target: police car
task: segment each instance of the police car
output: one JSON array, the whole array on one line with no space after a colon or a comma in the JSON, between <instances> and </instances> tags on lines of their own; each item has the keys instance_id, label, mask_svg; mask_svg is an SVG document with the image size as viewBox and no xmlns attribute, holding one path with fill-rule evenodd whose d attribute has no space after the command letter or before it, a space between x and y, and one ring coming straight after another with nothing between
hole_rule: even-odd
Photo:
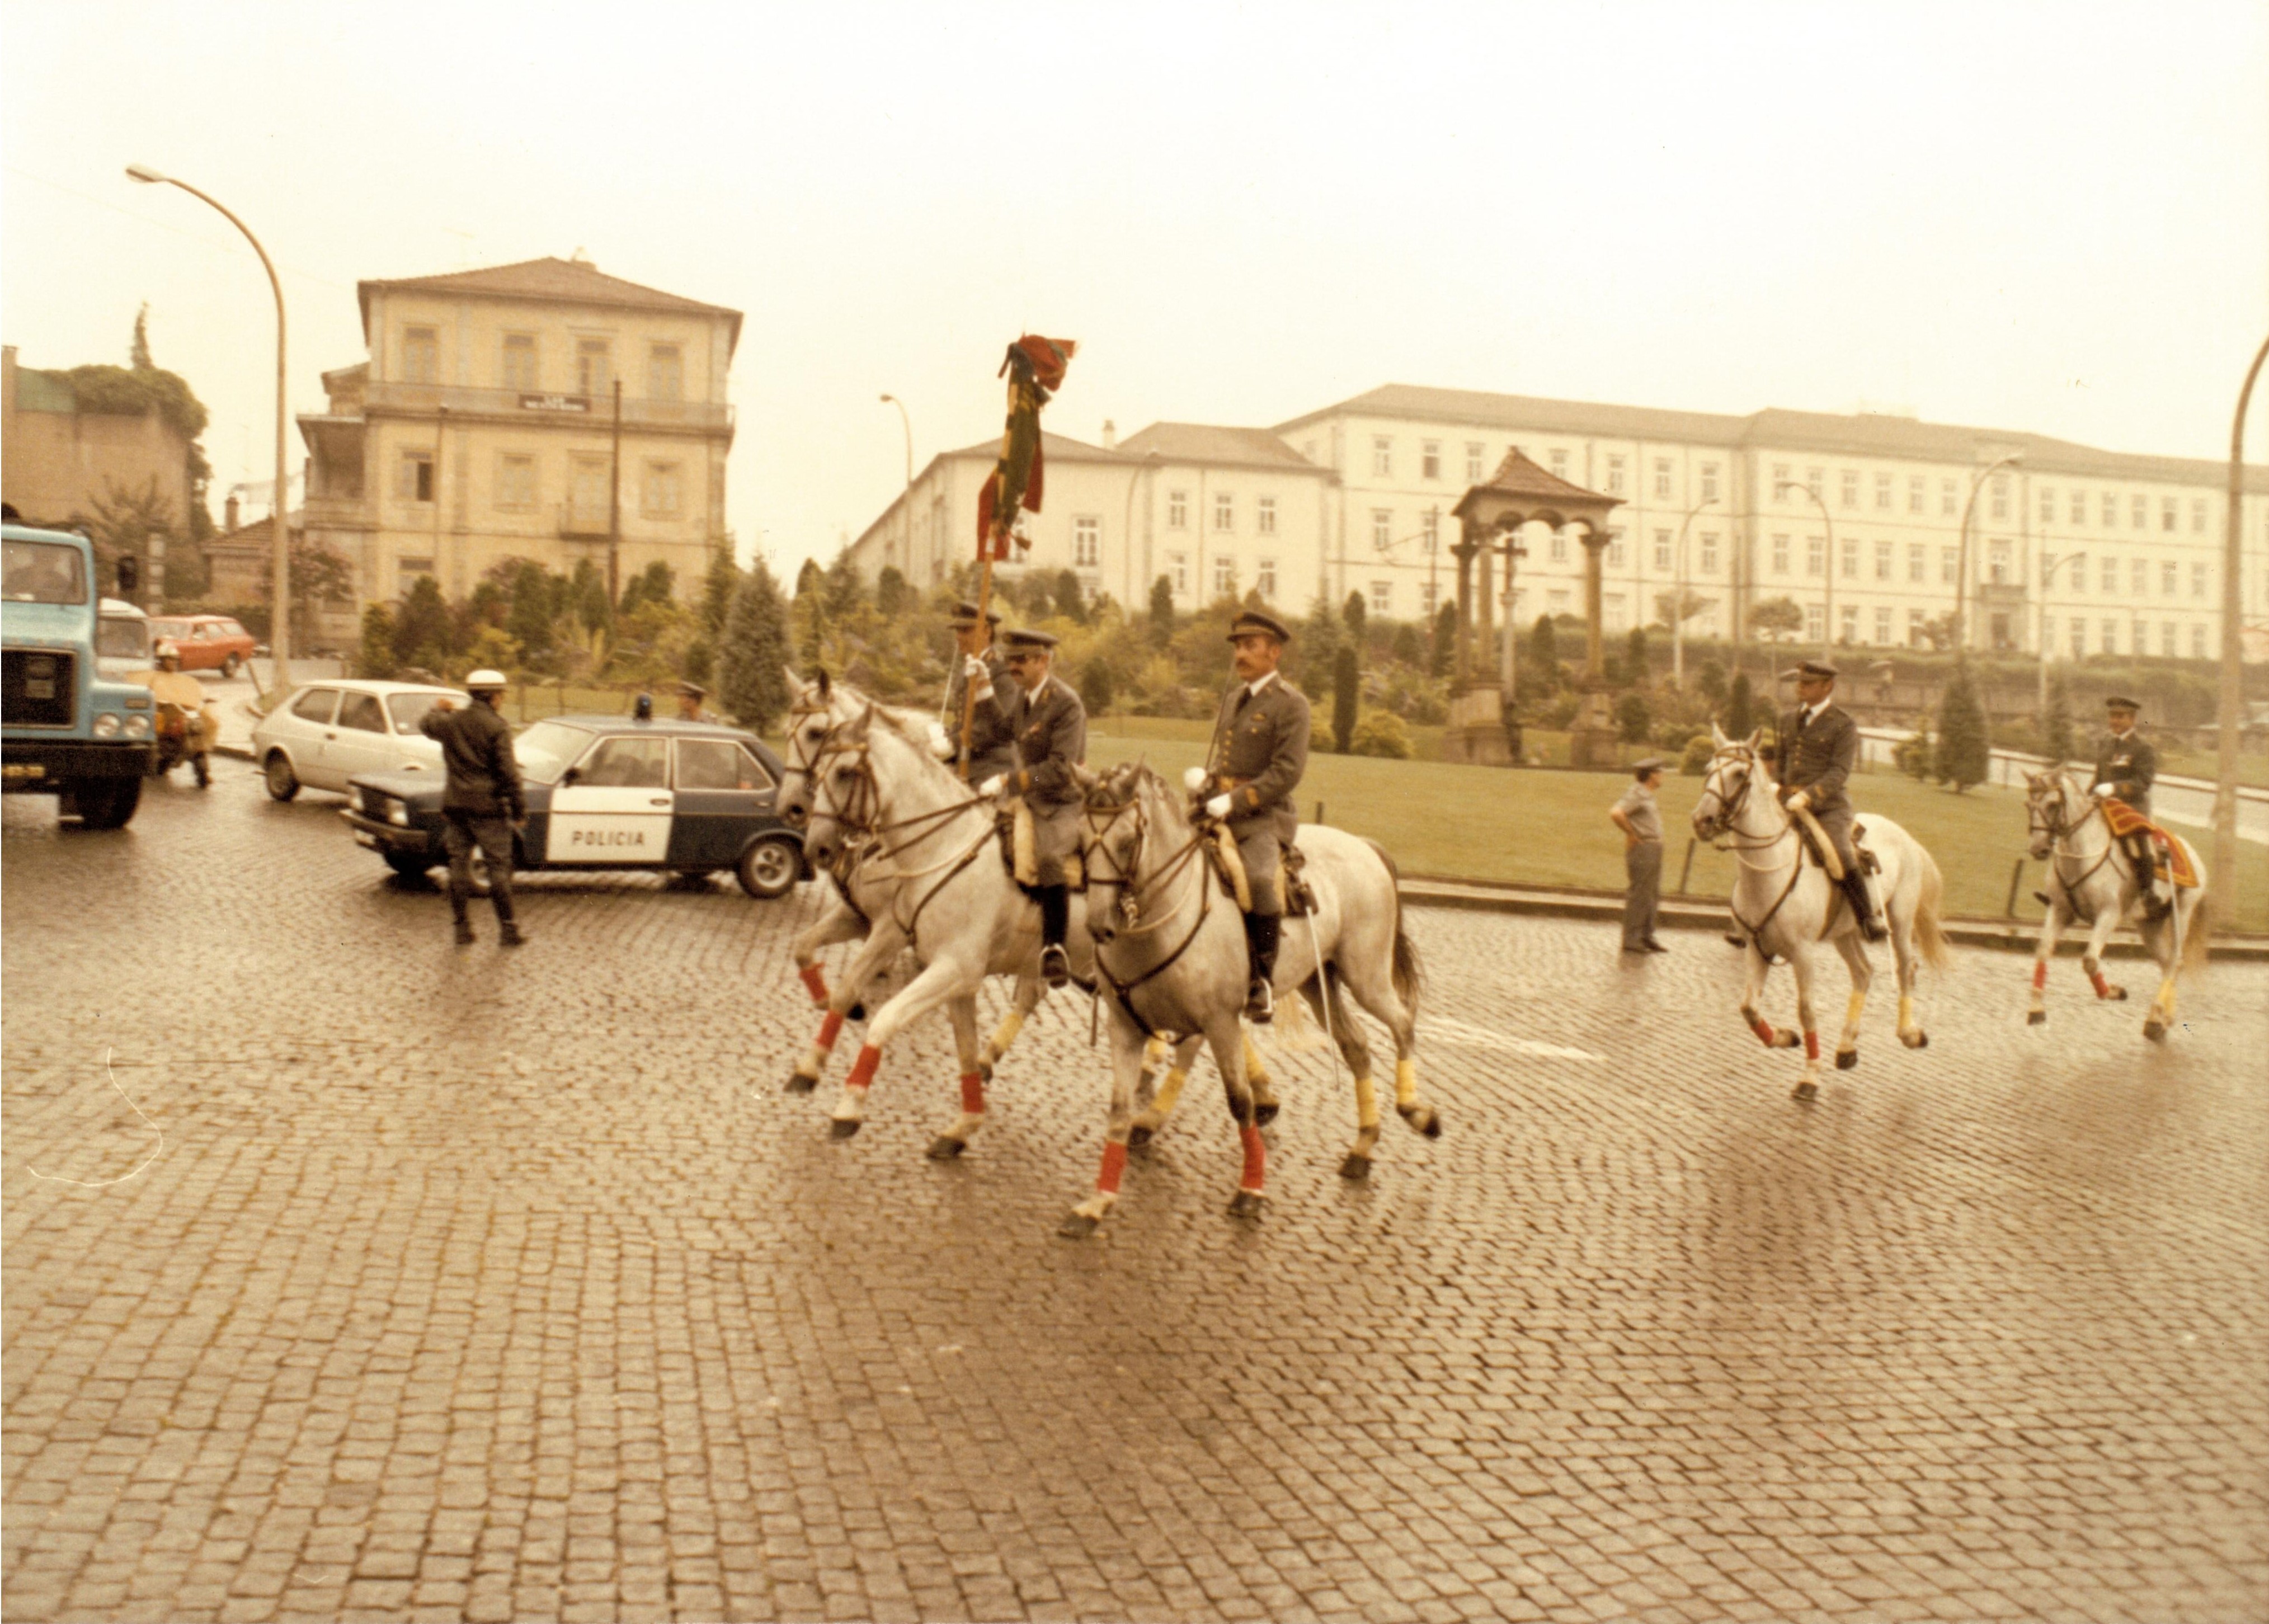
<instances>
[{"instance_id":1,"label":"police car","mask_svg":"<svg viewBox=\"0 0 2269 1624\"><path fill-rule=\"evenodd\" d=\"M514 749L525 786L528 818L515 842L515 870L643 869L688 875L732 869L744 890L759 899L781 897L809 874L800 836L778 817L773 808L783 766L752 733L718 725L569 714L536 722L515 736ZM438 773L371 772L351 777L344 816L357 839L402 875L422 874L447 864L442 839L444 780ZM486 889L477 851L475 885Z\"/></svg>"}]
</instances>

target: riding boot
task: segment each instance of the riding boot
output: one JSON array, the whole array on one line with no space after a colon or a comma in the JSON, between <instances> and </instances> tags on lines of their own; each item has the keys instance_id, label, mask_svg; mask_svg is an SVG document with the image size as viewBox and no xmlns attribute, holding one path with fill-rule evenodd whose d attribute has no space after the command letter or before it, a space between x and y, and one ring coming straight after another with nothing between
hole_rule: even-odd
<instances>
[{"instance_id":1,"label":"riding boot","mask_svg":"<svg viewBox=\"0 0 2269 1624\"><path fill-rule=\"evenodd\" d=\"M2126 849L2137 876L2144 917L2147 920L2154 921L2164 918L2170 911L2170 904L2158 878L2159 862L2149 833L2139 830L2125 838Z\"/></svg>"},{"instance_id":2,"label":"riding boot","mask_svg":"<svg viewBox=\"0 0 2269 1624\"><path fill-rule=\"evenodd\" d=\"M1243 916L1247 938L1250 969L1248 996L1245 1012L1247 1019L1261 1025L1273 1021L1273 979L1281 926L1281 915L1248 913Z\"/></svg>"},{"instance_id":3,"label":"riding boot","mask_svg":"<svg viewBox=\"0 0 2269 1624\"><path fill-rule=\"evenodd\" d=\"M1040 974L1050 988L1061 988L1070 981L1068 956L1063 946L1068 925L1068 887L1063 884L1036 886L1034 891L1040 908L1043 946Z\"/></svg>"},{"instance_id":4,"label":"riding boot","mask_svg":"<svg viewBox=\"0 0 2269 1624\"><path fill-rule=\"evenodd\" d=\"M1877 915L1866 875L1855 867L1846 872L1842 885L1863 938L1871 942L1883 941L1888 934Z\"/></svg>"}]
</instances>

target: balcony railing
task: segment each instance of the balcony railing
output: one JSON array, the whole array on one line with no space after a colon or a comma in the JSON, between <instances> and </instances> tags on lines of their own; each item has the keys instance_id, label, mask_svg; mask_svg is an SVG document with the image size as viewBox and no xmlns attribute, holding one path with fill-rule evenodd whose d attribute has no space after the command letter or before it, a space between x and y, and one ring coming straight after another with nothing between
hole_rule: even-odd
<instances>
[{"instance_id":1,"label":"balcony railing","mask_svg":"<svg viewBox=\"0 0 2269 1624\"><path fill-rule=\"evenodd\" d=\"M555 423L611 424L613 410L612 395L588 395L563 392L469 388L388 381L371 381L366 389L366 410L430 413L444 409L454 414L524 418ZM669 428L697 432L730 431L734 424L734 409L730 404L649 399L625 395L622 401L622 423L637 428Z\"/></svg>"}]
</instances>

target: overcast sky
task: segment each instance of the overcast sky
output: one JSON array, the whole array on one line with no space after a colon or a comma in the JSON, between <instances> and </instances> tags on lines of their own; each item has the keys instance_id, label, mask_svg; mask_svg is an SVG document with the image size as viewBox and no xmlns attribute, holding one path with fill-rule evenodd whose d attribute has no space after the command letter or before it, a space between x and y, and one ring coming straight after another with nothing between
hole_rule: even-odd
<instances>
[{"instance_id":1,"label":"overcast sky","mask_svg":"<svg viewBox=\"0 0 2269 1624\"><path fill-rule=\"evenodd\" d=\"M1025 328L1081 344L1047 426L1083 439L1163 418L1267 425L1389 381L1729 412L1894 407L1940 422L2026 429L2121 450L2221 458L2237 384L2269 325L2269 6L2244 4L1504 5L897 6L105 4L0 0L10 88L0 106L0 326L27 366L124 360L135 308L148 301L153 351L210 405L217 489L269 473L274 322L264 278L225 221L181 192L128 182L129 160L182 175L245 216L281 264L292 317L292 410L321 408L320 372L364 359L354 284L584 251L604 272L747 313L731 383L740 425L728 474L730 523L785 571L864 528L903 479L897 393L911 410L916 461L998 434L1000 351ZM2248 446L2269 445L2265 402Z\"/></svg>"}]
</instances>

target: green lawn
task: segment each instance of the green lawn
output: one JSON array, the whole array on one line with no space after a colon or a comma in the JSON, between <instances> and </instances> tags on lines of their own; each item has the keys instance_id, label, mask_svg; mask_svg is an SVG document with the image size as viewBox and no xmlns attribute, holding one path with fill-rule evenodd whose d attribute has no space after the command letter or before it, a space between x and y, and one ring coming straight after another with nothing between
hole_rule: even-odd
<instances>
[{"instance_id":1,"label":"green lawn","mask_svg":"<svg viewBox=\"0 0 2269 1624\"><path fill-rule=\"evenodd\" d=\"M2201 779L2211 782L2219 779L2219 754L2162 748L2158 751L2161 772ZM2236 761L2237 779L2240 784L2269 788L2269 754L2239 752Z\"/></svg>"},{"instance_id":2,"label":"green lawn","mask_svg":"<svg viewBox=\"0 0 2269 1624\"><path fill-rule=\"evenodd\" d=\"M1605 815L1629 779L1621 774L1477 768L1427 761L1399 762L1318 753L1312 756L1298 798L1303 821L1322 820L1379 840L1407 873L1535 884L1619 888L1623 881L1621 838ZM2026 835L2021 794L1984 786L1960 795L1881 770L1855 777L1852 794L1860 809L1896 819L1931 851L1945 876L1950 912L1995 917L2003 915L2014 863L2023 854ZM1088 741L1089 764L1099 767L1142 755L1171 779L1203 758L1207 723L1112 716L1094 722ZM2269 932L2269 848L2242 841L2236 907L2227 883L2216 883L2221 919L2232 928ZM1665 887L1674 889L1685 856L1700 779L1673 775L1660 792L1667 839ZM1705 846L1695 852L1687 890L1696 896L1724 897L1731 888L1733 859ZM2042 912L2029 894L2040 882L2042 865L2029 862L2020 890L2017 917L2036 921Z\"/></svg>"}]
</instances>

